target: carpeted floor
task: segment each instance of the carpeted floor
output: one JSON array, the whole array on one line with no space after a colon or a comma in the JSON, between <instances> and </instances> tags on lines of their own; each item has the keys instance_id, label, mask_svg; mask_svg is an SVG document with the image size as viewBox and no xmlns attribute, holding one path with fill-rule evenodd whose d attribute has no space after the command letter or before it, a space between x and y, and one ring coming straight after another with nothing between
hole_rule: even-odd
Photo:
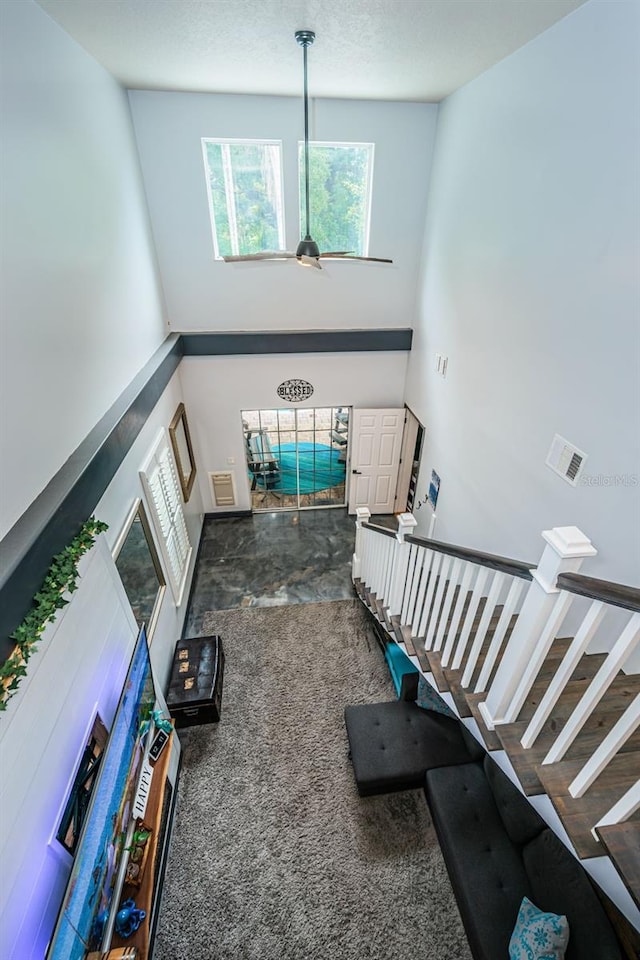
<instances>
[{"instance_id":1,"label":"carpeted floor","mask_svg":"<svg viewBox=\"0 0 640 960\"><path fill-rule=\"evenodd\" d=\"M184 753L178 805L156 943L155 960L382 960L470 960L469 951L422 791L414 791L363 800L358 798L349 761L343 711L345 704L393 697L391 681L359 600L344 600L283 607L235 609L205 614L205 631L222 635L226 657L221 723L181 730Z\"/></svg>"}]
</instances>

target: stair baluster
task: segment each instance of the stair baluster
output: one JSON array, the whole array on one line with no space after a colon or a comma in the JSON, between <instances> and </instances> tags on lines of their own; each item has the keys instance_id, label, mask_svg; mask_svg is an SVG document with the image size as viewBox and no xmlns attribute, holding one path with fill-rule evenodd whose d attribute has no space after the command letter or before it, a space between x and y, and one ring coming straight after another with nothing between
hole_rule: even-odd
<instances>
[{"instance_id":1,"label":"stair baluster","mask_svg":"<svg viewBox=\"0 0 640 960\"><path fill-rule=\"evenodd\" d=\"M561 760L588 718L634 650L640 640L640 614L633 614L618 640L614 645L603 664L575 709L552 748L544 759L543 764L550 764Z\"/></svg>"}]
</instances>

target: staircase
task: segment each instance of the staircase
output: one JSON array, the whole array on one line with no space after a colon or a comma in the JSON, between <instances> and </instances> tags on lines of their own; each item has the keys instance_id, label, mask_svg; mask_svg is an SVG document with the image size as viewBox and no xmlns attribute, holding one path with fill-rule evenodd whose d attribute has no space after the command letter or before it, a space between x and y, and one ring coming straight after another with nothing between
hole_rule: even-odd
<instances>
[{"instance_id":1,"label":"staircase","mask_svg":"<svg viewBox=\"0 0 640 960\"><path fill-rule=\"evenodd\" d=\"M526 563L412 535L417 522L410 513L397 517L397 530L371 523L368 509L358 508L352 580L360 598L465 723L518 784L634 928L640 931L640 672L640 656L632 657L640 642L640 590L583 576L578 572L584 560L597 553L588 539L574 526L543 532L546 545L539 563Z\"/></svg>"}]
</instances>

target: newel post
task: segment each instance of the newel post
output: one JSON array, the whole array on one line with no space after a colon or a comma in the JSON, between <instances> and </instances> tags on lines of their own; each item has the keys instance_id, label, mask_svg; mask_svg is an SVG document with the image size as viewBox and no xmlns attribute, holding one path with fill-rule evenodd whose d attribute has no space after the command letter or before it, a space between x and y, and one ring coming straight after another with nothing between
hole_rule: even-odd
<instances>
[{"instance_id":1,"label":"newel post","mask_svg":"<svg viewBox=\"0 0 640 960\"><path fill-rule=\"evenodd\" d=\"M398 529L396 535L397 543L395 547L394 565L389 597L388 616L400 615L402 608L402 603L407 576L410 548L410 544L405 542L406 535L411 534L417 525L417 521L411 513L403 513L398 516Z\"/></svg>"},{"instance_id":2,"label":"newel post","mask_svg":"<svg viewBox=\"0 0 640 960\"><path fill-rule=\"evenodd\" d=\"M517 717L568 609L570 597L565 604L556 583L557 577L562 573L579 571L584 559L597 553L590 540L575 526L557 528L541 533L546 544L538 567L532 572L533 578L517 621L485 701L478 706L485 722L492 730L496 724L513 722Z\"/></svg>"},{"instance_id":3,"label":"newel post","mask_svg":"<svg viewBox=\"0 0 640 960\"><path fill-rule=\"evenodd\" d=\"M360 579L361 575L364 536L363 523L370 521L371 513L367 507L358 507L356 510L356 529L354 553L352 559L352 580Z\"/></svg>"}]
</instances>

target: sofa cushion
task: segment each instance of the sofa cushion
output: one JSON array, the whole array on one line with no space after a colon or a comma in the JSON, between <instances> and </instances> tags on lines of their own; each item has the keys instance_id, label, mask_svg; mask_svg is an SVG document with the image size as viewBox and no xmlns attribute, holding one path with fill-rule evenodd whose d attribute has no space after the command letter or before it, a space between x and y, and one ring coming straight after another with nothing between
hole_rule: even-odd
<instances>
[{"instance_id":1,"label":"sofa cushion","mask_svg":"<svg viewBox=\"0 0 640 960\"><path fill-rule=\"evenodd\" d=\"M528 898L524 897L518 913L516 924L510 940L509 949L509 960L564 960L566 947L569 937L569 926L565 916L539 910Z\"/></svg>"},{"instance_id":2,"label":"sofa cushion","mask_svg":"<svg viewBox=\"0 0 640 960\"><path fill-rule=\"evenodd\" d=\"M542 833L523 848L523 860L532 892L532 900L540 909L566 915L571 933L566 953L566 960L620 960L621 954L614 932L583 867L550 829L546 828Z\"/></svg>"},{"instance_id":3,"label":"sofa cushion","mask_svg":"<svg viewBox=\"0 0 640 960\"><path fill-rule=\"evenodd\" d=\"M491 757L487 755L484 761L485 774L492 790L503 824L511 840L516 844L522 846L540 834L547 826L545 822L520 791L510 780Z\"/></svg>"},{"instance_id":4,"label":"sofa cushion","mask_svg":"<svg viewBox=\"0 0 640 960\"><path fill-rule=\"evenodd\" d=\"M429 770L426 775L426 794L441 847L473 955L476 960L500 960L508 957L509 943L523 895L535 901L519 848L512 843L505 829L491 788L480 762Z\"/></svg>"},{"instance_id":5,"label":"sofa cushion","mask_svg":"<svg viewBox=\"0 0 640 960\"><path fill-rule=\"evenodd\" d=\"M434 767L469 762L472 758L464 740L459 721L433 712L421 710L413 702L398 701L349 706L345 710L345 720L351 751L351 758L359 794L365 796L424 786L425 771Z\"/></svg>"}]
</instances>

